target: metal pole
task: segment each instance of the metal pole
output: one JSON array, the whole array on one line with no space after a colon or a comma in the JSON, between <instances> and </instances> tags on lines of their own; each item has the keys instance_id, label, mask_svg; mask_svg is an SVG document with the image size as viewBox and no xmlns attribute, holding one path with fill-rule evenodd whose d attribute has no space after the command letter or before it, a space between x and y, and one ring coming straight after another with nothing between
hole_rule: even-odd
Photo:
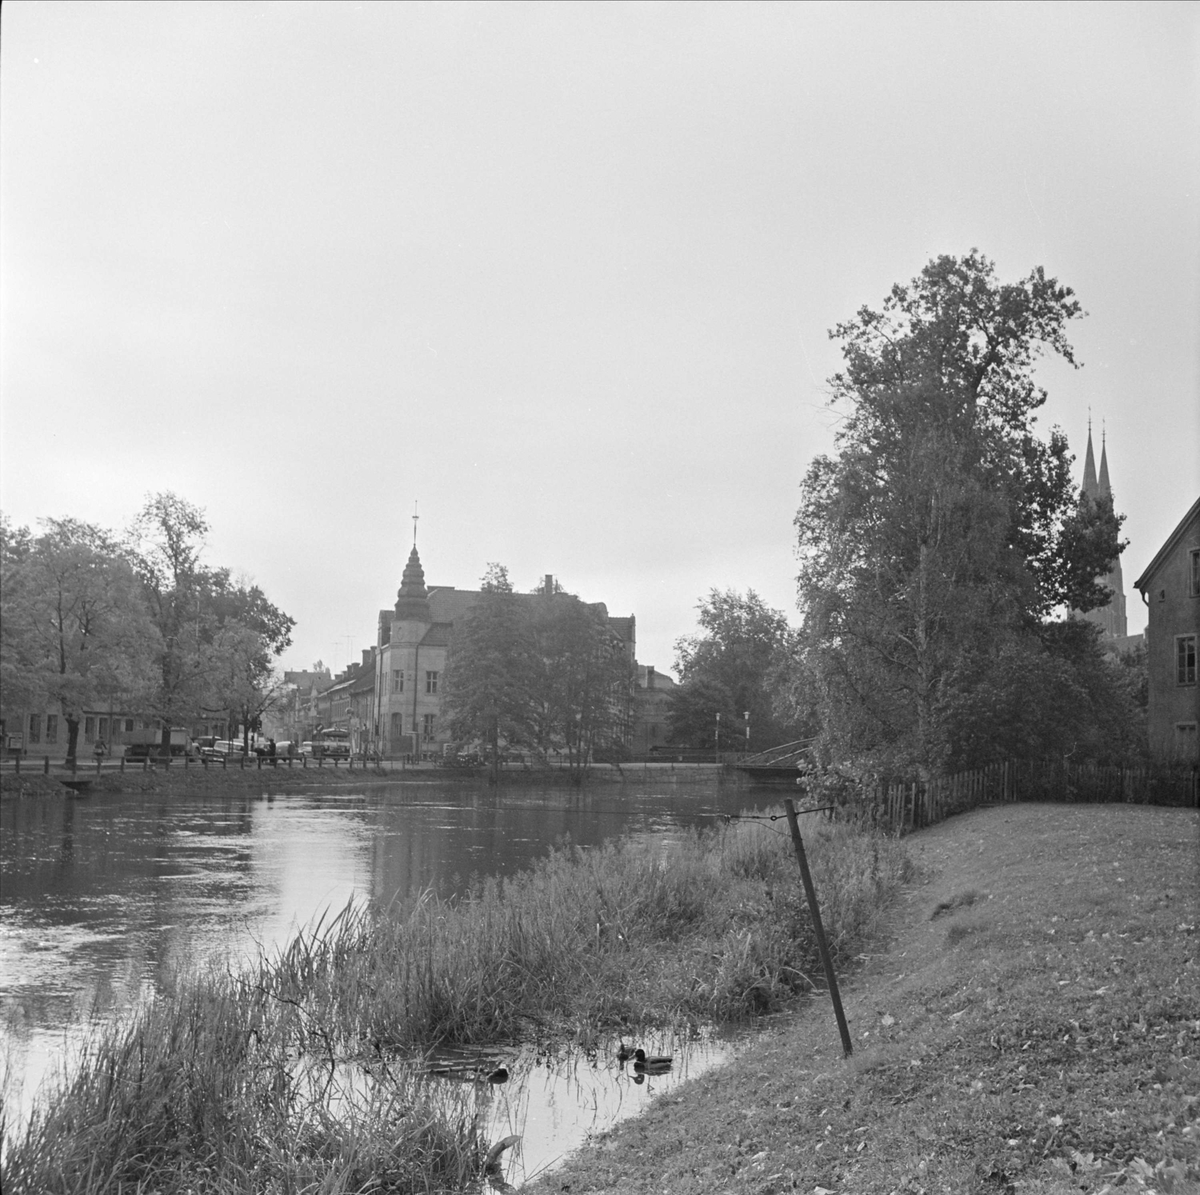
<instances>
[{"instance_id":1,"label":"metal pole","mask_svg":"<svg viewBox=\"0 0 1200 1195\"><path fill-rule=\"evenodd\" d=\"M793 843L800 868L803 883L813 921L816 938L829 985L830 993L841 1038L845 1057L852 1056L852 1043L841 1000L835 972L822 925L819 907L800 832L795 807L791 798L786 798L784 804Z\"/></svg>"}]
</instances>

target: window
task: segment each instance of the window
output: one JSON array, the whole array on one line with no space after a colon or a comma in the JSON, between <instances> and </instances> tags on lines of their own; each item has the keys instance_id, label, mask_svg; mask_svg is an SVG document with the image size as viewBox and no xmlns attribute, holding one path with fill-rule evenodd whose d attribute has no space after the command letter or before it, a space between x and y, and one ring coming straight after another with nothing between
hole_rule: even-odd
<instances>
[{"instance_id":1,"label":"window","mask_svg":"<svg viewBox=\"0 0 1200 1195\"><path fill-rule=\"evenodd\" d=\"M125 719L124 726L125 732L132 732L134 729L134 720L130 718L131 719Z\"/></svg>"},{"instance_id":2,"label":"window","mask_svg":"<svg viewBox=\"0 0 1200 1195\"><path fill-rule=\"evenodd\" d=\"M46 724L46 739L47 743L57 743L58 735L58 729L59 715L47 715Z\"/></svg>"},{"instance_id":3,"label":"window","mask_svg":"<svg viewBox=\"0 0 1200 1195\"><path fill-rule=\"evenodd\" d=\"M1190 553L1189 595L1193 597L1200 596L1200 549L1192 549Z\"/></svg>"},{"instance_id":4,"label":"window","mask_svg":"<svg viewBox=\"0 0 1200 1195\"><path fill-rule=\"evenodd\" d=\"M426 713L423 717L423 738L431 741L434 737L434 727L435 715ZM431 674L436 677L436 673Z\"/></svg>"},{"instance_id":5,"label":"window","mask_svg":"<svg viewBox=\"0 0 1200 1195\"><path fill-rule=\"evenodd\" d=\"M438 691L438 681L439 673L436 671L426 671L426 694L436 694Z\"/></svg>"},{"instance_id":6,"label":"window","mask_svg":"<svg viewBox=\"0 0 1200 1195\"><path fill-rule=\"evenodd\" d=\"M104 717L99 718L98 734L101 739L107 738L108 732L108 719Z\"/></svg>"},{"instance_id":7,"label":"window","mask_svg":"<svg viewBox=\"0 0 1200 1195\"><path fill-rule=\"evenodd\" d=\"M398 738L403 732L403 728L402 715L398 713L392 713L390 724L391 727L390 732L392 738Z\"/></svg>"},{"instance_id":8,"label":"window","mask_svg":"<svg viewBox=\"0 0 1200 1195\"><path fill-rule=\"evenodd\" d=\"M402 670L392 670L392 693L400 693L404 691L404 674Z\"/></svg>"},{"instance_id":9,"label":"window","mask_svg":"<svg viewBox=\"0 0 1200 1195\"><path fill-rule=\"evenodd\" d=\"M41 739L41 716L36 714L29 717L29 740L31 744L40 743Z\"/></svg>"},{"instance_id":10,"label":"window","mask_svg":"<svg viewBox=\"0 0 1200 1195\"><path fill-rule=\"evenodd\" d=\"M95 733L95 718L92 716L86 716L84 720L84 737L86 741L93 740Z\"/></svg>"},{"instance_id":11,"label":"window","mask_svg":"<svg viewBox=\"0 0 1200 1195\"><path fill-rule=\"evenodd\" d=\"M1177 684L1182 685L1196 684L1196 660L1197 636L1193 634L1176 636L1176 654Z\"/></svg>"}]
</instances>

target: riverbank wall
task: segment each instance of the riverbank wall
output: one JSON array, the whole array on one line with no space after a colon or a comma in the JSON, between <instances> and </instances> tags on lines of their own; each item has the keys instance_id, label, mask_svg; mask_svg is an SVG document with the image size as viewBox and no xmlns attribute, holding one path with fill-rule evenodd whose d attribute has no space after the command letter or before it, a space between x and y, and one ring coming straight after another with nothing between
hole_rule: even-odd
<instances>
[{"instance_id":1,"label":"riverbank wall","mask_svg":"<svg viewBox=\"0 0 1200 1195\"><path fill-rule=\"evenodd\" d=\"M46 795L74 795L80 797L103 792L141 792L164 793L264 791L274 793L401 783L452 783L474 788L491 786L487 770L442 768L429 765L336 766L294 765L219 767L175 762L171 766L121 767L115 764L81 767L73 772L61 765L35 770L24 766L19 773L9 765L0 772L0 798L33 798ZM674 763L667 762L593 766L582 780L586 786L631 783L677 785L722 783L743 784L746 780L729 765ZM573 787L572 777L565 768L502 768L497 779L499 787Z\"/></svg>"}]
</instances>

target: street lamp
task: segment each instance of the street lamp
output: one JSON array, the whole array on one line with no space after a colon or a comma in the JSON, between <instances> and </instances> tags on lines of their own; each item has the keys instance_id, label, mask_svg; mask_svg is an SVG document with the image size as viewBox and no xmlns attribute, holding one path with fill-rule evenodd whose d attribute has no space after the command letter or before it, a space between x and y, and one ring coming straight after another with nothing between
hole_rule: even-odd
<instances>
[{"instance_id":1,"label":"street lamp","mask_svg":"<svg viewBox=\"0 0 1200 1195\"><path fill-rule=\"evenodd\" d=\"M715 725L715 763L720 764L720 757L719 740L721 715L719 711L715 715L716 720Z\"/></svg>"},{"instance_id":2,"label":"street lamp","mask_svg":"<svg viewBox=\"0 0 1200 1195\"><path fill-rule=\"evenodd\" d=\"M744 711L746 748L746 753L750 754L750 712L748 711Z\"/></svg>"}]
</instances>

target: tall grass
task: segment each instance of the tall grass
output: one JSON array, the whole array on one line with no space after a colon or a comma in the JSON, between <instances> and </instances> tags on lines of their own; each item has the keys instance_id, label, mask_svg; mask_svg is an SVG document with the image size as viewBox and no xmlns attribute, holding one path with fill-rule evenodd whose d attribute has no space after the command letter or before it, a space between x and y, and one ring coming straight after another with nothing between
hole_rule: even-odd
<instances>
[{"instance_id":1,"label":"tall grass","mask_svg":"<svg viewBox=\"0 0 1200 1195\"><path fill-rule=\"evenodd\" d=\"M440 1047L573 1039L586 1041L639 1026L721 1021L771 1010L810 986L816 954L795 861L782 822L737 822L717 833L691 834L669 848L629 840L587 851L565 846L526 874L482 883L464 899L444 902L428 894L403 909L349 907L243 972L178 976L129 1021L98 1033L60 1086L39 1102L26 1126L4 1134L2 1183L8 1195L24 1192L345 1191L421 1192L456 1189L478 1176L486 1144L478 1140L468 1092L457 1098L423 1083L418 1072L394 1065L396 1051L420 1054ZM834 951L861 934L905 874L906 860L898 844L827 823L808 833L811 864Z\"/></svg>"}]
</instances>

